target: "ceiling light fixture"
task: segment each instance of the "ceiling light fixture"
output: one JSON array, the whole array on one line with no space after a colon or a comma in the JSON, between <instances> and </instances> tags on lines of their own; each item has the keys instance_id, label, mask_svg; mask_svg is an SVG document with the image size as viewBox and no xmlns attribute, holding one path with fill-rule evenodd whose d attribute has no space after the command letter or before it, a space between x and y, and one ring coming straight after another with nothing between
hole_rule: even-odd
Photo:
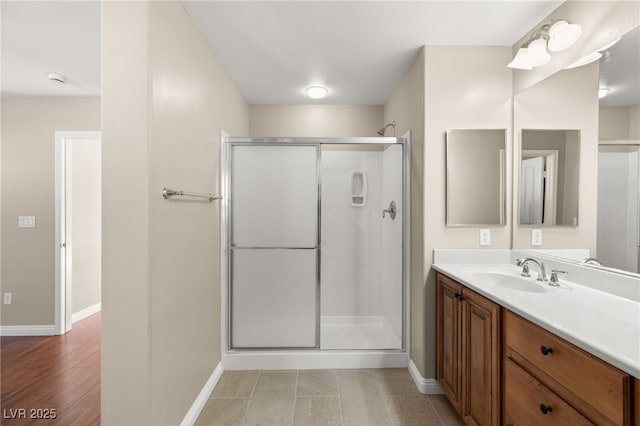
<instances>
[{"instance_id":1,"label":"ceiling light fixture","mask_svg":"<svg viewBox=\"0 0 640 426\"><path fill-rule=\"evenodd\" d=\"M581 58L575 62L565 67L564 69L571 69L586 65L590 63L600 59L603 55L603 53L600 53L605 51L617 43L622 37L619 37L606 44L597 50Z\"/></svg>"},{"instance_id":2,"label":"ceiling light fixture","mask_svg":"<svg viewBox=\"0 0 640 426\"><path fill-rule=\"evenodd\" d=\"M310 98L316 99L320 99L325 97L327 95L328 91L329 90L325 87L321 86L310 86L305 89L307 94Z\"/></svg>"},{"instance_id":3,"label":"ceiling light fixture","mask_svg":"<svg viewBox=\"0 0 640 426\"><path fill-rule=\"evenodd\" d=\"M572 24L565 20L558 20L544 25L533 32L527 42L522 45L511 62L507 66L514 69L529 70L547 63L551 57L546 48L553 52L558 52L566 49L575 43L580 36L582 31L580 26L576 24Z\"/></svg>"},{"instance_id":4,"label":"ceiling light fixture","mask_svg":"<svg viewBox=\"0 0 640 426\"><path fill-rule=\"evenodd\" d=\"M611 91L611 89L609 88L600 88L598 91L598 98L601 99L608 95Z\"/></svg>"},{"instance_id":5,"label":"ceiling light fixture","mask_svg":"<svg viewBox=\"0 0 640 426\"><path fill-rule=\"evenodd\" d=\"M596 51L589 54L585 56L573 63L563 68L566 69L564 70L571 69L583 66L600 59L603 55L601 53Z\"/></svg>"}]
</instances>

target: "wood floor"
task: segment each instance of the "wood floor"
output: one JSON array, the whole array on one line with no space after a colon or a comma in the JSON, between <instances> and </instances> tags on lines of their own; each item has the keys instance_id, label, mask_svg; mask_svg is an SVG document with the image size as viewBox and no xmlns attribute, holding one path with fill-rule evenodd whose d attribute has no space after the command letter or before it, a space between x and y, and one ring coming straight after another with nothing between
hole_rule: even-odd
<instances>
[{"instance_id":1,"label":"wood floor","mask_svg":"<svg viewBox=\"0 0 640 426\"><path fill-rule=\"evenodd\" d=\"M0 423L15 425L29 424L40 425L100 425L100 349L101 321L100 312L74 324L70 332L61 336L29 337L2 337L0 343L0 357L1 361L0 374Z\"/></svg>"}]
</instances>

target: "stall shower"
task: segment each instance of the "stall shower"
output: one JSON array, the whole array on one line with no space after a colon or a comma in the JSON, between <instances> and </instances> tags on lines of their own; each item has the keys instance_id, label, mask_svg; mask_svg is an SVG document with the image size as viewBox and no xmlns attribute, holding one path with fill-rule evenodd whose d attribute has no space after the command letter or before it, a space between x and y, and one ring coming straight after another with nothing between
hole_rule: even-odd
<instances>
[{"instance_id":1,"label":"stall shower","mask_svg":"<svg viewBox=\"0 0 640 426\"><path fill-rule=\"evenodd\" d=\"M405 216L409 201L407 197L408 137L325 139L297 138L229 138L223 151L223 203L225 288L226 323L224 344L228 352L265 351L371 351L404 353L406 349L406 298L408 221Z\"/></svg>"}]
</instances>

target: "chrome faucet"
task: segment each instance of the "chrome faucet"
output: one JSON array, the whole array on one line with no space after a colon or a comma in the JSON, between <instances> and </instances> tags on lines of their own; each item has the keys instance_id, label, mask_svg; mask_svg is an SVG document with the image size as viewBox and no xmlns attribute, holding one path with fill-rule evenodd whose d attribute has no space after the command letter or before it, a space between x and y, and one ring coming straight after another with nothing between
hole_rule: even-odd
<instances>
[{"instance_id":1,"label":"chrome faucet","mask_svg":"<svg viewBox=\"0 0 640 426\"><path fill-rule=\"evenodd\" d=\"M517 259L516 262L517 266L522 266L523 268L521 275L525 277L530 277L528 262L532 262L536 264L538 268L538 274L537 281L546 281L546 276L544 263L538 262L537 260L530 258L526 258L524 259Z\"/></svg>"},{"instance_id":2,"label":"chrome faucet","mask_svg":"<svg viewBox=\"0 0 640 426\"><path fill-rule=\"evenodd\" d=\"M602 264L598 259L594 258L586 258L582 260L581 263L587 264L591 264L599 266L602 266Z\"/></svg>"}]
</instances>

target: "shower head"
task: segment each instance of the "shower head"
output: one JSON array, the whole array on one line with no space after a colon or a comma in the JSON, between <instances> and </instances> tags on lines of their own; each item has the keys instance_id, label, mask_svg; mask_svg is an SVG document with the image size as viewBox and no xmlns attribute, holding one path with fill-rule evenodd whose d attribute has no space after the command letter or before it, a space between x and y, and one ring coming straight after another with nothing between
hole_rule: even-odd
<instances>
[{"instance_id":1,"label":"shower head","mask_svg":"<svg viewBox=\"0 0 640 426\"><path fill-rule=\"evenodd\" d=\"M381 136L385 136L386 129L389 127L392 127L394 131L394 137L395 135L395 129L396 123L394 120L393 122L386 124L384 127L377 131L377 134Z\"/></svg>"}]
</instances>

